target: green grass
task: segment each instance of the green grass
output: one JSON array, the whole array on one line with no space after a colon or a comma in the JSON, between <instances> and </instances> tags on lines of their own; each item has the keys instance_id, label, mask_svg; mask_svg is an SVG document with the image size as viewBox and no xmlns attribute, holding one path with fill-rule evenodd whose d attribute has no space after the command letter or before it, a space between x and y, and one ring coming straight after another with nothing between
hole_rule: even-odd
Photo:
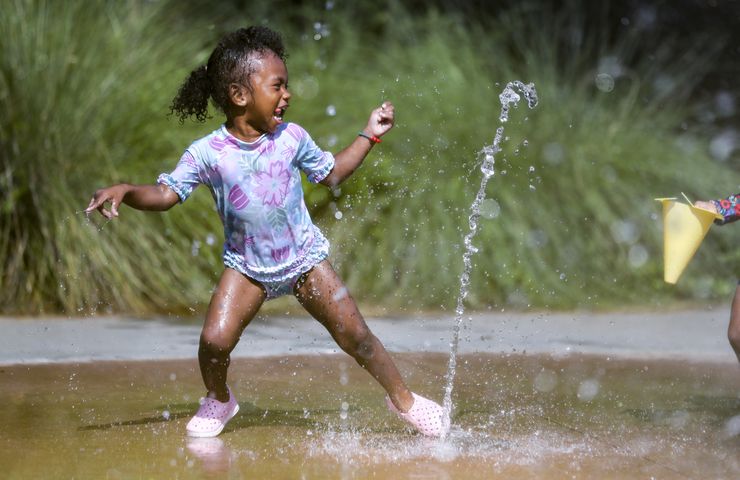
<instances>
[{"instance_id":1,"label":"green grass","mask_svg":"<svg viewBox=\"0 0 740 480\"><path fill-rule=\"evenodd\" d=\"M561 308L667 304L676 300L722 300L729 294L738 257L732 246L732 227L714 228L677 287L663 285L660 207L652 198L686 193L693 199L719 198L737 188L739 178L708 157L705 138L681 127L691 117L691 93L712 62L712 48L700 43L675 55L678 39L669 40L650 59L639 57L640 36L626 34L611 41L601 37L597 19L579 16L576 2L559 12L543 12L528 2L474 25L434 13L415 17L392 1L384 8L360 2L323 11L225 7L220 11L179 12L163 3L51 2L17 0L4 5L0 21L0 255L4 259L0 288L0 311L7 313L175 312L202 309L220 272L221 228L206 189L198 190L190 201L163 215L123 209L116 222L88 221L81 213L95 189L116 181L150 182L173 167L184 147L220 122L217 111L208 125L180 124L166 115L171 98L187 73L205 60L222 30L265 21L282 32L288 45L293 103L290 120L303 124L321 145L335 152L353 139L372 108L387 98L397 106L397 127L376 147L361 169L337 191L306 185L307 200L315 219L332 240L332 259L359 302L403 311L454 308L470 205L480 183L478 152L493 140L500 109L498 95L507 81L535 82L541 100L531 112L522 105L511 112L503 151L496 156L496 174L488 184L487 195L501 206L499 217L482 220L471 279L471 308ZM618 58L625 68L610 92L600 91L593 82L603 58ZM634 261L647 253L646 263Z\"/></svg>"},{"instance_id":2,"label":"green grass","mask_svg":"<svg viewBox=\"0 0 740 480\"><path fill-rule=\"evenodd\" d=\"M95 189L114 181L152 181L158 170L170 168L186 145L184 132L166 119L167 102L194 55L202 52L199 43L183 35L170 36L161 23L164 12L148 6L105 2L52 2L20 1L6 3L0 24L2 42L0 95L4 98L1 109L2 163L0 256L4 259L0 300L4 312L78 312L120 310L143 312L152 308L181 309L207 294L212 282L204 278L218 260L215 254L188 259L191 241L204 238L206 231L220 232L212 219L200 213L208 207L161 216L124 211L120 221L104 224L97 218L90 224L81 213ZM198 222L201 232L189 230Z\"/></svg>"}]
</instances>

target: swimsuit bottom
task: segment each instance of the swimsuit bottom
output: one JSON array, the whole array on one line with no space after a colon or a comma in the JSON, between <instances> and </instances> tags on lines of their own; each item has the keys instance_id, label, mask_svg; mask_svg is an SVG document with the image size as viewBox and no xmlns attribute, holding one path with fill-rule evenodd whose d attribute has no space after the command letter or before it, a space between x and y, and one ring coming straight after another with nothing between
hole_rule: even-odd
<instances>
[{"instance_id":1,"label":"swimsuit bottom","mask_svg":"<svg viewBox=\"0 0 740 480\"><path fill-rule=\"evenodd\" d=\"M295 293L295 289L299 287L304 283L308 276L308 275L315 265L312 265L308 271L301 273L286 280L275 282L260 282L256 281L263 289L266 295L265 302L285 295L290 295Z\"/></svg>"}]
</instances>

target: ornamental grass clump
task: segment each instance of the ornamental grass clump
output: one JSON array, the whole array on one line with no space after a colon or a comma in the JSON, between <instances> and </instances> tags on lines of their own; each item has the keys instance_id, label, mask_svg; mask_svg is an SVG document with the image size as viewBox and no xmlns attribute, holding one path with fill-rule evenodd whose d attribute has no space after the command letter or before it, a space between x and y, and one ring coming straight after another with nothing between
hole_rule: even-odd
<instances>
[{"instance_id":1,"label":"ornamental grass clump","mask_svg":"<svg viewBox=\"0 0 740 480\"><path fill-rule=\"evenodd\" d=\"M287 119L302 124L322 148L336 152L354 138L368 108L390 98L396 107L397 125L340 191L306 184L306 199L313 216L332 242L331 258L359 302L397 312L454 308L470 207L481 179L479 152L493 141L500 111L499 94L508 81L534 82L541 101L534 111L522 106L511 111L502 150L498 153L478 233L468 301L472 308L590 308L722 298L729 294L738 254L732 246L732 226L713 230L676 287L663 285L660 205L652 198L686 193L694 200L720 197L740 185L737 176L710 158L705 138L691 133L692 91L709 70L716 51L708 42L661 38L648 53L643 48L651 32L612 29L608 17L586 16L578 2L566 2L559 11L543 11L543 2L523 2L474 19L436 13L412 14L397 3L327 3L324 8L301 7L299 16L258 3L183 11L167 2L45 2L28 0L8 3L0 17L0 219L0 305L3 313L188 312L203 309L221 266L222 229L206 188L199 188L187 203L161 215L122 209L120 218L108 223L81 214L95 189L119 181L152 182L160 172L171 171L185 147L221 123L218 111L205 125L168 118L169 104L184 76L206 60L207 48L222 32L251 23L267 23L282 33L288 47L292 105Z\"/></svg>"}]
</instances>

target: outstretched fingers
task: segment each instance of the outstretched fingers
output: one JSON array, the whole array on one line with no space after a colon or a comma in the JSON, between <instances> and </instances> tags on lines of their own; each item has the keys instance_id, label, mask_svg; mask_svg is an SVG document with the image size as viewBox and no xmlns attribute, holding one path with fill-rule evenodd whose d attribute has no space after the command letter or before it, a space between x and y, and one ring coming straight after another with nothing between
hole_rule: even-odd
<instances>
[{"instance_id":1,"label":"outstretched fingers","mask_svg":"<svg viewBox=\"0 0 740 480\"><path fill-rule=\"evenodd\" d=\"M118 216L118 206L120 205L121 199L114 195L109 193L107 189L103 190L98 190L91 199L88 206L85 210L85 213L89 215L93 210L97 210L106 218L111 219ZM105 207L109 201L111 205L110 210Z\"/></svg>"}]
</instances>

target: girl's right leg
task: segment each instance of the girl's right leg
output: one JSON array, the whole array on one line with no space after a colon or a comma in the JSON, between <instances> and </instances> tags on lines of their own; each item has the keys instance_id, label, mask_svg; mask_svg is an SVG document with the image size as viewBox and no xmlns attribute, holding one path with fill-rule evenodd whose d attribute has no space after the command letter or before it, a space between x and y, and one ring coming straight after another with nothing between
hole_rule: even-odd
<instances>
[{"instance_id":1,"label":"girl's right leg","mask_svg":"<svg viewBox=\"0 0 740 480\"><path fill-rule=\"evenodd\" d=\"M201 374L209 397L225 403L230 399L226 383L231 351L235 348L243 331L255 316L265 299L265 293L261 286L242 274L230 268L226 268L212 296L201 335L198 355Z\"/></svg>"},{"instance_id":2,"label":"girl's right leg","mask_svg":"<svg viewBox=\"0 0 740 480\"><path fill-rule=\"evenodd\" d=\"M740 283L737 287L732 303L730 321L728 329L728 339L739 361L740 361Z\"/></svg>"}]
</instances>

